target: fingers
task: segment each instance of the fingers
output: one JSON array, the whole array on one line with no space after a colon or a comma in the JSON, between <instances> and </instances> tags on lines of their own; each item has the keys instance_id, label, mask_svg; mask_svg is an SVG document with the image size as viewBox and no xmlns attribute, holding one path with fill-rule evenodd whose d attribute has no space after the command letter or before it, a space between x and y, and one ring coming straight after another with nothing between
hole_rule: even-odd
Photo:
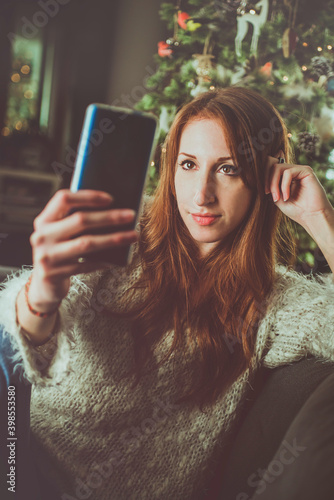
<instances>
[{"instance_id":1,"label":"fingers","mask_svg":"<svg viewBox=\"0 0 334 500\"><path fill-rule=\"evenodd\" d=\"M283 169L286 168L286 165L280 164L276 163L272 168L272 174L270 179L269 180L269 192L271 192L274 203L275 202L279 201L281 193L280 183L281 177L284 171Z\"/></svg>"},{"instance_id":2,"label":"fingers","mask_svg":"<svg viewBox=\"0 0 334 500\"><path fill-rule=\"evenodd\" d=\"M270 157L269 158L266 171L265 192L267 194L271 193L274 202L278 202L281 198L285 201L289 200L291 196L291 185L298 180L300 181L308 176L313 174L313 170L309 166L291 165L285 163L281 164L277 163L277 159Z\"/></svg>"},{"instance_id":3,"label":"fingers","mask_svg":"<svg viewBox=\"0 0 334 500\"><path fill-rule=\"evenodd\" d=\"M283 196L283 200L286 201L290 198L290 190L293 176L292 175L292 170L290 169L285 169L282 176L281 187L281 191Z\"/></svg>"},{"instance_id":4,"label":"fingers","mask_svg":"<svg viewBox=\"0 0 334 500\"><path fill-rule=\"evenodd\" d=\"M272 169L271 167L276 163L278 163L278 159L270 156L269 155L265 169L265 180L264 184L265 188L265 194L269 194L270 192L270 183L271 179Z\"/></svg>"},{"instance_id":5,"label":"fingers","mask_svg":"<svg viewBox=\"0 0 334 500\"><path fill-rule=\"evenodd\" d=\"M104 235L84 235L68 241L64 241L55 245L42 245L36 248L34 258L35 265L38 265L44 269L48 269L62 265L67 265L76 264L79 257L98 251L118 246L129 245L138 240L138 234L134 231L122 232Z\"/></svg>"},{"instance_id":6,"label":"fingers","mask_svg":"<svg viewBox=\"0 0 334 500\"><path fill-rule=\"evenodd\" d=\"M93 272L99 270L107 269L111 265L105 263L93 261L88 261L84 263L80 263L77 261L69 264L56 267L48 267L46 266L41 274L44 279L52 280L57 279L64 280L73 275L86 273Z\"/></svg>"},{"instance_id":7,"label":"fingers","mask_svg":"<svg viewBox=\"0 0 334 500\"><path fill-rule=\"evenodd\" d=\"M133 210L125 209L107 209L113 200L109 194L101 191L91 190L83 190L73 193L69 190L59 190L48 203L43 211L35 220L34 227L35 231L30 237L33 253L34 266L41 276L51 276L67 278L71 275L105 268L105 263L93 261L78 264L78 258L82 256L117 246L130 245L139 239L136 231L126 231L120 227L118 232L103 234L95 234L95 230L101 228L112 228L132 222L136 215ZM68 215L73 208L80 209Z\"/></svg>"},{"instance_id":8,"label":"fingers","mask_svg":"<svg viewBox=\"0 0 334 500\"><path fill-rule=\"evenodd\" d=\"M80 190L74 193L67 189L61 189L55 193L55 194L47 204L42 212L36 218L34 222L34 230L38 229L43 224L47 222L53 222L64 218L68 213L70 209L84 206L90 208L108 207L113 199L109 194L102 191L92 190Z\"/></svg>"},{"instance_id":9,"label":"fingers","mask_svg":"<svg viewBox=\"0 0 334 500\"><path fill-rule=\"evenodd\" d=\"M86 212L84 211L78 211L60 220L41 225L38 231L34 232L30 239L30 241L33 246L42 244L47 241L54 243L70 239L90 229L116 226L133 221L135 214L134 210L122 209L110 209L112 210Z\"/></svg>"}]
</instances>

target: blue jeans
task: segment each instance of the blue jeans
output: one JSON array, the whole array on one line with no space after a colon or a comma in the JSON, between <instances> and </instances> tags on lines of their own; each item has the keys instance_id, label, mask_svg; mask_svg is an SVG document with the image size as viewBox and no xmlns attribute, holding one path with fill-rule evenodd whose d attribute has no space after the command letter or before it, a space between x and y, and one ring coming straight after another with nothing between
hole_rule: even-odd
<instances>
[{"instance_id":1,"label":"blue jeans","mask_svg":"<svg viewBox=\"0 0 334 500\"><path fill-rule=\"evenodd\" d=\"M9 335L4 335L3 328L0 324L0 477L0 496L2 500L8 499L31 500L55 500L60 498L54 487L51 487L36 466L34 454L32 450L33 437L30 428L30 407L31 385L23 376L22 368L13 364L12 357L14 351Z\"/></svg>"}]
</instances>

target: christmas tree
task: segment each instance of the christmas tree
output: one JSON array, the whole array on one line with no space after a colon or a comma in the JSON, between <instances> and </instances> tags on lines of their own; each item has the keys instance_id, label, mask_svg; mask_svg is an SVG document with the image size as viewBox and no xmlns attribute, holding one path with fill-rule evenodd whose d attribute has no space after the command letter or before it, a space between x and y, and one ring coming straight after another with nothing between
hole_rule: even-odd
<instances>
[{"instance_id":1,"label":"christmas tree","mask_svg":"<svg viewBox=\"0 0 334 500\"><path fill-rule=\"evenodd\" d=\"M334 203L334 0L261 0L254 4L246 0L180 0L176 3L161 3L160 14L170 31L170 38L158 42L158 52L154 57L158 66L156 73L150 77L147 83L148 92L136 106L138 110L149 111L160 117L160 133L159 142L161 146L177 110L200 92L235 84L252 88L273 103L281 113L287 125L296 163L311 166L325 189L333 206ZM307 272L315 272L323 268L324 260L315 243L301 226L295 224L296 239L298 244L298 258L297 269ZM155 161L151 164L149 192L153 191L159 179L159 162L160 150L158 146Z\"/></svg>"}]
</instances>

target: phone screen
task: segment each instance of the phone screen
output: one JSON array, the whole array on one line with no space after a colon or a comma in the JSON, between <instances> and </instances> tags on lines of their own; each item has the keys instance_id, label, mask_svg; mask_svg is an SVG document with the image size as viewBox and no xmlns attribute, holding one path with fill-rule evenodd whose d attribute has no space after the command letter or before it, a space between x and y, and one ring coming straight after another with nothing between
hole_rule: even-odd
<instances>
[{"instance_id":1,"label":"phone screen","mask_svg":"<svg viewBox=\"0 0 334 500\"><path fill-rule=\"evenodd\" d=\"M141 199L144 189L147 171L153 150L157 120L151 115L105 105L92 104L87 107L82 133L80 139L73 177L71 183L71 190L76 191L80 189L93 189L106 191L115 198L111 208L132 208L138 213L140 209ZM91 258L98 258L124 265L128 262L128 247L110 250L89 256ZM98 233L119 231L133 229L137 221L133 223L97 231Z\"/></svg>"}]
</instances>

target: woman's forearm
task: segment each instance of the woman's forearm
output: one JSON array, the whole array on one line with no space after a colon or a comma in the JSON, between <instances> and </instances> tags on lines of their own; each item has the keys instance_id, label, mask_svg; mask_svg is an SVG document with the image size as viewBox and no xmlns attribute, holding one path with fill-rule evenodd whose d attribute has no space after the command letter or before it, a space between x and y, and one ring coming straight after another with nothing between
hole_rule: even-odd
<instances>
[{"instance_id":1,"label":"woman's forearm","mask_svg":"<svg viewBox=\"0 0 334 500\"><path fill-rule=\"evenodd\" d=\"M44 318L34 315L29 309L25 298L24 287L19 293L16 301L17 321L24 331L29 340L35 345L43 344L48 338L55 328L58 312L56 311L50 316Z\"/></svg>"},{"instance_id":2,"label":"woman's forearm","mask_svg":"<svg viewBox=\"0 0 334 500\"><path fill-rule=\"evenodd\" d=\"M332 211L326 211L322 213L312 216L312 218L308 218L307 223L304 227L317 244L326 259L331 270L334 275L334 210Z\"/></svg>"}]
</instances>

